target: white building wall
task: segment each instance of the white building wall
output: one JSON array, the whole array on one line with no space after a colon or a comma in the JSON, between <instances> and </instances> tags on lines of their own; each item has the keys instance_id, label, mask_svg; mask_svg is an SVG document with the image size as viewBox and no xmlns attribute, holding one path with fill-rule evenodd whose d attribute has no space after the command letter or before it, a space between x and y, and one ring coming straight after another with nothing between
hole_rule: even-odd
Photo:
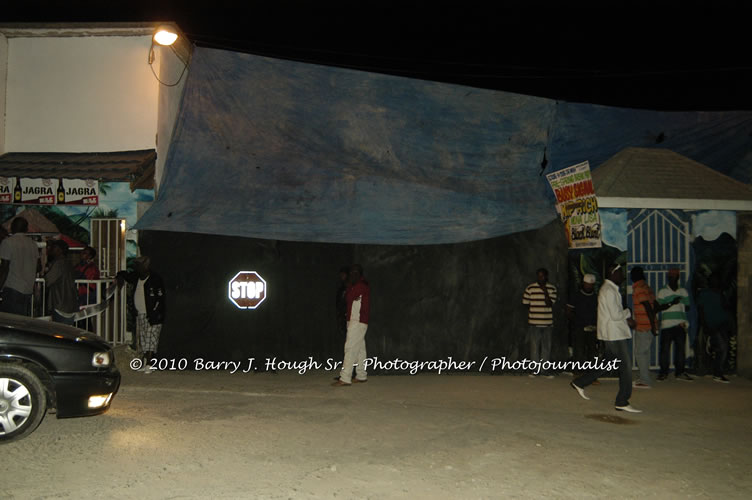
<instances>
[{"instance_id":1,"label":"white building wall","mask_svg":"<svg viewBox=\"0 0 752 500\"><path fill-rule=\"evenodd\" d=\"M8 38L5 137L5 152L102 152L156 148L159 85L147 62L151 36L90 36L86 37L48 37ZM159 74L158 60L154 69Z\"/></svg>"},{"instance_id":2,"label":"white building wall","mask_svg":"<svg viewBox=\"0 0 752 500\"><path fill-rule=\"evenodd\" d=\"M8 39L2 34L0 34L0 156L6 152L5 145L5 131L6 99L7 77L8 55Z\"/></svg>"}]
</instances>

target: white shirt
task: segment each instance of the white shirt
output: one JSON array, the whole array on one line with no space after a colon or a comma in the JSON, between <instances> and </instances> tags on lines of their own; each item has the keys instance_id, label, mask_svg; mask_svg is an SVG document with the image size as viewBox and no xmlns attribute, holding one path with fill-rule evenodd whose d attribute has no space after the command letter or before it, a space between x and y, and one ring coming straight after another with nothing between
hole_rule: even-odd
<instances>
[{"instance_id":1,"label":"white shirt","mask_svg":"<svg viewBox=\"0 0 752 500\"><path fill-rule=\"evenodd\" d=\"M22 233L17 233L4 239L0 245L0 260L4 260L9 261L9 268L7 278L4 286L13 289L22 294L28 295L33 292L37 269L37 263L39 256L39 251L36 243L29 237Z\"/></svg>"},{"instance_id":2,"label":"white shirt","mask_svg":"<svg viewBox=\"0 0 752 500\"><path fill-rule=\"evenodd\" d=\"M632 337L630 328L626 321L631 315L631 310L622 307L622 298L618 286L610 280L606 279L601 287L598 296L597 338L601 340L608 341L612 341L628 339Z\"/></svg>"},{"instance_id":3,"label":"white shirt","mask_svg":"<svg viewBox=\"0 0 752 500\"><path fill-rule=\"evenodd\" d=\"M147 312L145 300L144 285L146 279L139 279L137 283L134 295L134 305L136 309L139 314L146 314Z\"/></svg>"},{"instance_id":4,"label":"white shirt","mask_svg":"<svg viewBox=\"0 0 752 500\"><path fill-rule=\"evenodd\" d=\"M361 304L361 300L362 296L358 296L358 297L354 299L351 308L350 321L353 322L359 323Z\"/></svg>"}]
</instances>

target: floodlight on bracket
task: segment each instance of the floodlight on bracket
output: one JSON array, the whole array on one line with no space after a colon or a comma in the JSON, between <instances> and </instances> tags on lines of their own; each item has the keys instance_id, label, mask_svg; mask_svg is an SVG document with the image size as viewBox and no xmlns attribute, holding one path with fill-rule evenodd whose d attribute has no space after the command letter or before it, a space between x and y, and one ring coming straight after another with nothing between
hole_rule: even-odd
<instances>
[{"instance_id":1,"label":"floodlight on bracket","mask_svg":"<svg viewBox=\"0 0 752 500\"><path fill-rule=\"evenodd\" d=\"M188 62L175 50L174 44L180 37L176 26L168 24L164 24L158 26L155 30L152 39L147 61L150 67L152 72L159 83L166 86L171 87L175 86L179 84L188 66ZM160 46L169 47L172 51L182 62L184 67L177 81L173 83L166 83L161 80L154 70L153 65L155 58L155 44Z\"/></svg>"}]
</instances>

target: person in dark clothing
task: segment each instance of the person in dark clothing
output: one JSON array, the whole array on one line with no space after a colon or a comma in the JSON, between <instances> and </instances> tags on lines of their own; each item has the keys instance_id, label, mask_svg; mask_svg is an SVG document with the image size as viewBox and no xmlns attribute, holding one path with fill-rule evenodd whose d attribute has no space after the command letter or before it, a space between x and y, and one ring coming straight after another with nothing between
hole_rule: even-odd
<instances>
[{"instance_id":1,"label":"person in dark clothing","mask_svg":"<svg viewBox=\"0 0 752 500\"><path fill-rule=\"evenodd\" d=\"M346 294L348 282L349 269L346 265L339 270L339 286L336 292L336 315L338 332L341 337L345 337L347 330L347 305Z\"/></svg>"},{"instance_id":2,"label":"person in dark clothing","mask_svg":"<svg viewBox=\"0 0 752 500\"><path fill-rule=\"evenodd\" d=\"M598 298L594 291L595 279L594 274L584 274L581 288L572 295L567 305L567 315L571 322L572 332L573 356L574 361L581 364L588 360L592 361L597 355L597 337L596 339Z\"/></svg>"},{"instance_id":3,"label":"person in dark clothing","mask_svg":"<svg viewBox=\"0 0 752 500\"><path fill-rule=\"evenodd\" d=\"M151 373L149 363L158 349L159 339L166 312L166 293L162 278L150 269L150 257L142 256L133 260L134 270L130 272L122 271L118 272L116 278L120 288L126 282L133 284L133 301L137 315L136 328L136 334L138 341L138 350L145 360L144 373Z\"/></svg>"},{"instance_id":4,"label":"person in dark clothing","mask_svg":"<svg viewBox=\"0 0 752 500\"><path fill-rule=\"evenodd\" d=\"M76 286L73 277L72 267L67 258L68 252L68 244L62 240L52 240L47 243L47 250L49 258L48 268L44 275L46 291L48 297L47 304L52 316L53 321L70 325L74 324L73 314L79 310Z\"/></svg>"},{"instance_id":5,"label":"person in dark clothing","mask_svg":"<svg viewBox=\"0 0 752 500\"><path fill-rule=\"evenodd\" d=\"M725 299L720 288L720 281L714 273L709 280L709 288L704 289L699 292L697 300L699 311L699 318L706 337L710 339L711 346L714 358L713 363L713 380L722 383L730 383L723 373L723 369L728 355L730 334L732 325L731 318L725 303Z\"/></svg>"}]
</instances>

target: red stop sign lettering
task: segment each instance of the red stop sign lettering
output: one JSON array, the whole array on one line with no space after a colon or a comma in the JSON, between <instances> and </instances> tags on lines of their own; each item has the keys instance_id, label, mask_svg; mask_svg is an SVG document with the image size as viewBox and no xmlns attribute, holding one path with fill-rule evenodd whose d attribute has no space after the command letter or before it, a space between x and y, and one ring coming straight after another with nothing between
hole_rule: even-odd
<instances>
[{"instance_id":1,"label":"red stop sign lettering","mask_svg":"<svg viewBox=\"0 0 752 500\"><path fill-rule=\"evenodd\" d=\"M230 281L228 285L228 297L239 309L255 309L265 300L267 293L267 286L266 282L259 274L254 271L241 271L234 276Z\"/></svg>"}]
</instances>

